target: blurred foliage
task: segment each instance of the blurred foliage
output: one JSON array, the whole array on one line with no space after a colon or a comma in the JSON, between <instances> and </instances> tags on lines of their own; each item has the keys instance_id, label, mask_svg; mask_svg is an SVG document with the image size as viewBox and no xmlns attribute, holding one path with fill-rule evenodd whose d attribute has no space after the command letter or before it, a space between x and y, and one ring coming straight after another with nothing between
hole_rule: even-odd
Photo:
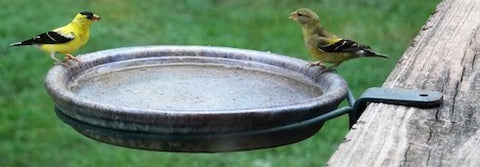
<instances>
[{"instance_id":1,"label":"blurred foliage","mask_svg":"<svg viewBox=\"0 0 480 167\"><path fill-rule=\"evenodd\" d=\"M178 166L276 166L321 166L326 162L348 131L348 119L341 117L327 122L322 130L311 138L291 145L268 149L230 153L200 154L156 152L123 148L94 141L79 134L58 119L53 112L53 103L43 88L43 78L54 63L47 55L32 47L23 47L9 48L8 44L21 40L68 23L78 11L88 10L102 16L102 20L93 26L89 43L76 54L119 47L145 45L202 45L223 46L268 51L308 60L313 60L304 48L300 26L287 18L289 13L300 7L308 7L318 12L321 21L328 30L342 37L349 38L371 46L376 50L391 56L391 60L367 59L357 59L342 64L338 69L338 73L343 75L357 96L368 87L380 86L393 68L399 58L434 9L439 0L416 1L412 0L394 0L386 2L379 0L305 0L301 1L287 0L281 1L267 0L245 1L223 0L174 0L152 1L114 0L54 0L48 1L26 0L0 0L0 38L0 166Z\"/></svg>"}]
</instances>

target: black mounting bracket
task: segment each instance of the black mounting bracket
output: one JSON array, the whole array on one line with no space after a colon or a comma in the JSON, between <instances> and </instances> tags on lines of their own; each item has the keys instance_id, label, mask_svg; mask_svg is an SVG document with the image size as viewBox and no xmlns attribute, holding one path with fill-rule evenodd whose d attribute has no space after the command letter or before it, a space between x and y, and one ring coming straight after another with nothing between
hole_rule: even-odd
<instances>
[{"instance_id":1,"label":"black mounting bracket","mask_svg":"<svg viewBox=\"0 0 480 167\"><path fill-rule=\"evenodd\" d=\"M411 106L421 108L431 108L439 106L443 100L443 94L439 92L431 91L416 90L394 89L373 87L368 89L356 100L349 89L348 92L347 99L350 105L350 110L349 114L350 126L351 127L355 124L366 108L370 102L384 103L398 105Z\"/></svg>"}]
</instances>

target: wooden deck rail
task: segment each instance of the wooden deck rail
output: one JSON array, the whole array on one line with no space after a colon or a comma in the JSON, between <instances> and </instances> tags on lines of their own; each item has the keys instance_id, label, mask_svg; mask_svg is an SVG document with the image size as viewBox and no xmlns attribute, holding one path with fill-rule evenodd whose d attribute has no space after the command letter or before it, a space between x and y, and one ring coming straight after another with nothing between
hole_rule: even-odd
<instances>
[{"instance_id":1,"label":"wooden deck rail","mask_svg":"<svg viewBox=\"0 0 480 167\"><path fill-rule=\"evenodd\" d=\"M480 166L480 0L445 0L438 5L436 10L424 26L386 81L383 86L390 88L420 89L438 91L444 93L444 102L439 108L428 109L382 104L371 104L347 135L344 141L330 159L327 165L332 167L345 166Z\"/></svg>"}]
</instances>

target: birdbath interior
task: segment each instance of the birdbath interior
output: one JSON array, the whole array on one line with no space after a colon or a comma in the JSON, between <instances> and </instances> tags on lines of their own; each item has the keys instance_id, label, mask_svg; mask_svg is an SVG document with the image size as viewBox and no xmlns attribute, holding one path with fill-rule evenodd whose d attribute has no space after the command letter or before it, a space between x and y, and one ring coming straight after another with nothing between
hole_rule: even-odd
<instances>
[{"instance_id":1,"label":"birdbath interior","mask_svg":"<svg viewBox=\"0 0 480 167\"><path fill-rule=\"evenodd\" d=\"M114 65L102 66L90 69L77 77L69 85L72 92L80 98L93 100L99 103L143 109L172 110L183 111L209 111L216 110L231 111L242 109L263 108L296 104L321 95L321 90L317 87L312 86L312 82L303 78L293 78L266 71L255 69L242 68L238 65L232 64L227 65L211 63L205 63L206 60L192 59L186 64L184 60L176 59L180 62L171 62L167 64L145 65L136 65L131 61L121 62ZM115 68L121 66L129 68ZM195 61L203 61L203 64ZM106 70L112 68L116 70Z\"/></svg>"}]
</instances>

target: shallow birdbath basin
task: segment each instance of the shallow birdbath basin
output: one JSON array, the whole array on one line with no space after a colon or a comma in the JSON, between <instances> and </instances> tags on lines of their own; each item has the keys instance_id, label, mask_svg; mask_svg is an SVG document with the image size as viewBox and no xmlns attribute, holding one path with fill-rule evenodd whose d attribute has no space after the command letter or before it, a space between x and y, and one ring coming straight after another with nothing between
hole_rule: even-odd
<instances>
[{"instance_id":1,"label":"shallow birdbath basin","mask_svg":"<svg viewBox=\"0 0 480 167\"><path fill-rule=\"evenodd\" d=\"M116 145L140 149L183 152L215 152L245 150L271 147L293 143L309 137L317 132L324 123L310 121L335 109L347 94L347 84L339 75L330 72L320 73L318 68L306 68L306 61L265 52L230 48L198 46L147 46L114 49L90 53L79 57L83 64L74 64L69 68L55 66L49 72L45 80L46 89L53 100L57 116L82 134L96 140Z\"/></svg>"}]
</instances>

